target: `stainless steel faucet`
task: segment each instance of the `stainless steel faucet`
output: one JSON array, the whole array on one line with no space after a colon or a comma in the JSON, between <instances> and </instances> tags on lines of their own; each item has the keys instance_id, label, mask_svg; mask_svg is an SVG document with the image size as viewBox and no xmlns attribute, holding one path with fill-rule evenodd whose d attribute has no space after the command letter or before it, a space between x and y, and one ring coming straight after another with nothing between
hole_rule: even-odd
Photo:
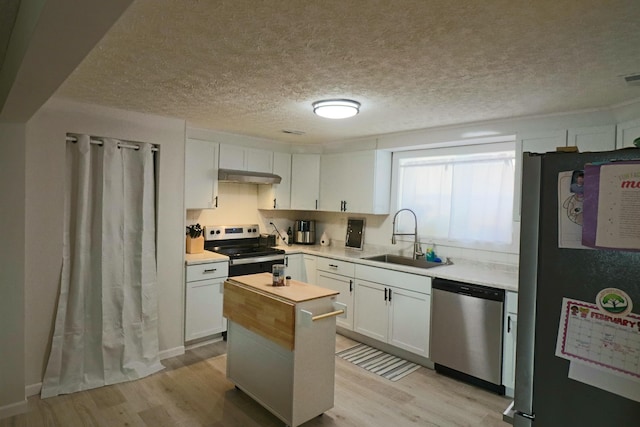
<instances>
[{"instance_id":1,"label":"stainless steel faucet","mask_svg":"<svg viewBox=\"0 0 640 427\"><path fill-rule=\"evenodd\" d=\"M417 217L414 211L407 208L403 208L396 212L393 218L392 232L392 236L391 243L396 245L396 236L413 235L410 233L396 233L396 228L395 224L396 222L396 218L400 212L404 211L408 211L412 213L414 217L414 234L413 232L414 240L413 259L417 259L424 255L421 248L419 241L418 243L417 224Z\"/></svg>"}]
</instances>

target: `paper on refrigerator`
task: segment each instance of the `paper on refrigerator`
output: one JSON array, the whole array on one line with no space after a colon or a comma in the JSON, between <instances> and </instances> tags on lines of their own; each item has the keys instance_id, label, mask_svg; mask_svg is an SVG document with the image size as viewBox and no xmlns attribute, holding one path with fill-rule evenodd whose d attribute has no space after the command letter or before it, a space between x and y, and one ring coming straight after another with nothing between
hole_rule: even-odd
<instances>
[{"instance_id":1,"label":"paper on refrigerator","mask_svg":"<svg viewBox=\"0 0 640 427\"><path fill-rule=\"evenodd\" d=\"M564 171L559 173L558 178L558 248L592 249L582 244L583 226L583 210L584 188L580 180L584 175L580 169L575 171Z\"/></svg>"},{"instance_id":2,"label":"paper on refrigerator","mask_svg":"<svg viewBox=\"0 0 640 427\"><path fill-rule=\"evenodd\" d=\"M584 226L582 243L591 247L624 250L640 250L640 161L622 161L602 164L585 165L585 186L589 190L585 193L584 204Z\"/></svg>"},{"instance_id":3,"label":"paper on refrigerator","mask_svg":"<svg viewBox=\"0 0 640 427\"><path fill-rule=\"evenodd\" d=\"M615 382L619 378L635 382L640 386L640 316L632 313L619 317L612 316L601 310L595 304L567 298L563 298L562 311L558 331L556 350L556 356L600 370L608 374L609 380Z\"/></svg>"}]
</instances>

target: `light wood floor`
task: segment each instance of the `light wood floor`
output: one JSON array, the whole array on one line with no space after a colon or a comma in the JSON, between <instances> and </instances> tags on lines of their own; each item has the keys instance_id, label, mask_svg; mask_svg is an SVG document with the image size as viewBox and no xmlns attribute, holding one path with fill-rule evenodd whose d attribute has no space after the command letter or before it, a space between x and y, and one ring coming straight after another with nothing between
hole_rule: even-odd
<instances>
[{"instance_id":1,"label":"light wood floor","mask_svg":"<svg viewBox=\"0 0 640 427\"><path fill-rule=\"evenodd\" d=\"M65 426L128 426L161 427L165 426L256 427L284 426L282 422L238 389L226 379L226 342L220 342L187 351L184 355L162 361L166 369L145 379L42 400L37 396L29 398L29 412L0 421L0 427L19 426ZM324 414L305 423L303 427L334 426L356 427L373 426L397 427L410 426L458 426L509 427L501 419L502 411L509 405L509 399L442 376L424 367L396 382L389 381L336 357L335 407ZM355 342L337 335L336 350L351 347Z\"/></svg>"}]
</instances>

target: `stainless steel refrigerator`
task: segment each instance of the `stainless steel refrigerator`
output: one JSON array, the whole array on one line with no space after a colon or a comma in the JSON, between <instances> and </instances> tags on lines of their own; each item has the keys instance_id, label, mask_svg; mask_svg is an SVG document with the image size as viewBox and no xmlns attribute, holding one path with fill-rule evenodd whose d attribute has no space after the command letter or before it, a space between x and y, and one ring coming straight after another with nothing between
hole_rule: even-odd
<instances>
[{"instance_id":1,"label":"stainless steel refrigerator","mask_svg":"<svg viewBox=\"0 0 640 427\"><path fill-rule=\"evenodd\" d=\"M525 154L523 160L517 339L516 350L516 375L513 423L516 427L595 426L640 426L640 402L573 379L569 378L570 361L555 355L563 302L563 297L593 302L602 288L613 287L624 290L635 303L634 314L640 313L640 252L606 249L579 249L559 247L559 211L562 207L558 197L559 172L581 170L587 163L640 159L640 149L627 149L608 152ZM640 210L635 215L640 225Z\"/></svg>"}]
</instances>

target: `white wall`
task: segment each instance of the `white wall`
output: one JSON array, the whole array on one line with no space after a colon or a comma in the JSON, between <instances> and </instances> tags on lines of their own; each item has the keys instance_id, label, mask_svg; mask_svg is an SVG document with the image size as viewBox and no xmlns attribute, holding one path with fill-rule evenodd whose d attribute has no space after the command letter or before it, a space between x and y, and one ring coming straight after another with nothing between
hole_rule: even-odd
<instances>
[{"instance_id":1,"label":"white wall","mask_svg":"<svg viewBox=\"0 0 640 427\"><path fill-rule=\"evenodd\" d=\"M0 303L1 324L0 331L0 419L27 410L24 391L24 291L23 287L25 272L25 171L24 125L0 124L0 234L2 241L0 248Z\"/></svg>"},{"instance_id":2,"label":"white wall","mask_svg":"<svg viewBox=\"0 0 640 427\"><path fill-rule=\"evenodd\" d=\"M65 163L65 135L69 132L111 137L134 141L151 142L160 146L158 206L158 245L157 249L160 351L183 349L184 241L183 227L184 213L183 193L184 183L184 144L186 128L185 122L181 120L88 105L52 98L27 124L26 151L26 213L25 334L25 369L27 386L40 383L46 365L53 325L61 268L62 248L63 195Z\"/></svg>"},{"instance_id":3,"label":"white wall","mask_svg":"<svg viewBox=\"0 0 640 427\"><path fill-rule=\"evenodd\" d=\"M218 225L249 224L259 223L259 219L257 207L258 196L258 191L257 184L252 184L230 183L222 182L218 184L218 208L214 209L191 210L187 210L186 225L194 224L198 223L202 225Z\"/></svg>"}]
</instances>

